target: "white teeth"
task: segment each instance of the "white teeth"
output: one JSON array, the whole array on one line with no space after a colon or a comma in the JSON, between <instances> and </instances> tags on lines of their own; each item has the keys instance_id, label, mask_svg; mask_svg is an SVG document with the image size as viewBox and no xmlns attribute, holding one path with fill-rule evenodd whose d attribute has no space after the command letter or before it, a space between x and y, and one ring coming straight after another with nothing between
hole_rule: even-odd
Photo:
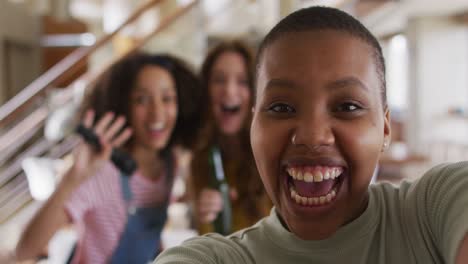
<instances>
[{"instance_id":1,"label":"white teeth","mask_svg":"<svg viewBox=\"0 0 468 264\"><path fill-rule=\"evenodd\" d=\"M314 176L314 182L322 182L323 180L323 176L321 172L319 171L315 173Z\"/></svg>"},{"instance_id":2,"label":"white teeth","mask_svg":"<svg viewBox=\"0 0 468 264\"><path fill-rule=\"evenodd\" d=\"M320 204L324 204L326 200L326 197L324 196L320 196L319 198Z\"/></svg>"},{"instance_id":3,"label":"white teeth","mask_svg":"<svg viewBox=\"0 0 468 264\"><path fill-rule=\"evenodd\" d=\"M296 196L294 197L296 201L296 203L301 204L301 202L302 200L300 195L296 194Z\"/></svg>"},{"instance_id":4,"label":"white teeth","mask_svg":"<svg viewBox=\"0 0 468 264\"><path fill-rule=\"evenodd\" d=\"M340 168L335 168L331 171L333 171L332 176L333 174L333 178L337 178L341 175L342 171L342 169Z\"/></svg>"},{"instance_id":5,"label":"white teeth","mask_svg":"<svg viewBox=\"0 0 468 264\"><path fill-rule=\"evenodd\" d=\"M304 197L298 194L296 190L295 190L293 186L290 186L290 195L292 200L294 200L297 204L304 205L324 205L324 204L332 202L332 201L336 196L337 192L336 187L334 188L328 193L324 195L317 197Z\"/></svg>"},{"instance_id":6,"label":"white teeth","mask_svg":"<svg viewBox=\"0 0 468 264\"><path fill-rule=\"evenodd\" d=\"M313 203L317 205L318 203L319 205L319 199L320 198L316 197L311 198L313 199Z\"/></svg>"},{"instance_id":7,"label":"white teeth","mask_svg":"<svg viewBox=\"0 0 468 264\"><path fill-rule=\"evenodd\" d=\"M157 122L159 123L155 123L150 125L150 129L155 130L160 130L164 128L165 126L164 122Z\"/></svg>"},{"instance_id":8,"label":"white teeth","mask_svg":"<svg viewBox=\"0 0 468 264\"><path fill-rule=\"evenodd\" d=\"M340 176L342 172L342 168L325 168L324 170L320 169L315 170L311 172L309 171L305 171L295 168L287 168L286 170L289 175L295 180L299 180L307 182L321 182L324 180L332 180L339 177Z\"/></svg>"},{"instance_id":9,"label":"white teeth","mask_svg":"<svg viewBox=\"0 0 468 264\"><path fill-rule=\"evenodd\" d=\"M312 174L308 172L305 172L303 178L304 181L307 182L313 182L314 180L314 178Z\"/></svg>"},{"instance_id":10,"label":"white teeth","mask_svg":"<svg viewBox=\"0 0 468 264\"><path fill-rule=\"evenodd\" d=\"M299 180L304 180L304 173L300 171L297 171L296 174L296 179Z\"/></svg>"}]
</instances>

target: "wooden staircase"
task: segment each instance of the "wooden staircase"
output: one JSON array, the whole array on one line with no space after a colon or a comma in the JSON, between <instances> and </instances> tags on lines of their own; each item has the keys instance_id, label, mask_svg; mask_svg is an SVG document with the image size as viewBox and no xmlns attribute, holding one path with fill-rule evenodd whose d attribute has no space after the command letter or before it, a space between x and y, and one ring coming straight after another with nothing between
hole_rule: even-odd
<instances>
[{"instance_id":1,"label":"wooden staircase","mask_svg":"<svg viewBox=\"0 0 468 264\"><path fill-rule=\"evenodd\" d=\"M149 0L135 11L124 23L113 32L100 39L92 46L79 48L65 58L34 81L0 108L0 225L9 219L19 210L32 201L29 191L26 177L21 166L22 161L28 157L46 156L50 158L61 158L69 152L76 143L74 137L67 137L57 142L48 141L44 136L44 124L52 110L47 104L47 95L59 81L74 75L83 63L87 63L89 57L107 44L111 43L114 37L127 26L133 23L150 9L164 2L166 0ZM195 0L183 6L176 7L171 14L165 16L153 30L143 37L138 39L131 48L124 53L114 56L110 62L96 72L89 71L75 79L69 86L63 89L61 97L61 104L65 105L72 102L77 89L89 89L91 85L108 67L128 54L140 48L146 43L181 18L197 5L199 1Z\"/></svg>"}]
</instances>

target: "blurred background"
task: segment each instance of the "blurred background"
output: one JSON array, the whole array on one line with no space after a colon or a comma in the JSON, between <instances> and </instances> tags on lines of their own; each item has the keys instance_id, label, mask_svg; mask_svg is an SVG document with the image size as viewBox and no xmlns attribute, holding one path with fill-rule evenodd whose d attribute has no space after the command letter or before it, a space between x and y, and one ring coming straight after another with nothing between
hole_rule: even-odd
<instances>
[{"instance_id":1,"label":"blurred background","mask_svg":"<svg viewBox=\"0 0 468 264\"><path fill-rule=\"evenodd\" d=\"M53 190L60 177L60 172L71 163L68 154L75 141L70 136L70 118L76 112L86 88L112 63L134 49L143 49L152 52L169 52L189 61L197 71L208 49L220 40L228 38L242 38L255 48L266 32L284 16L299 8L314 5L325 5L340 8L356 16L379 38L386 58L387 76L387 93L392 116L392 144L379 165L377 181L385 180L397 183L403 179L415 179L434 164L468 159L468 0L220 0L0 0L0 251L14 248L23 227ZM187 209L176 204L171 208L173 216L165 237L166 245L176 244L188 233L176 233L187 228L189 223L175 216ZM48 251L62 251L64 243L52 241ZM59 256L50 253L45 263L63 263ZM73 240L74 234L72 229L63 231L64 241ZM184 188L182 183L174 186L182 196Z\"/></svg>"}]
</instances>

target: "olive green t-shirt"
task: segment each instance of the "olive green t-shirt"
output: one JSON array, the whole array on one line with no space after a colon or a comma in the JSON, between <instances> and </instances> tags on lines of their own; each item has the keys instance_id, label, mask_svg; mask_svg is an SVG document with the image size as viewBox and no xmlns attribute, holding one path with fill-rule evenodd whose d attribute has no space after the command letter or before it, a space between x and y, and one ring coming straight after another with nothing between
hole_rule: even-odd
<instances>
[{"instance_id":1,"label":"olive green t-shirt","mask_svg":"<svg viewBox=\"0 0 468 264\"><path fill-rule=\"evenodd\" d=\"M460 243L468 231L468 161L454 164L437 166L413 183L404 182L398 187L385 183L369 186L369 203L364 213L352 222L342 227L334 234L325 240L313 241L302 240L283 227L274 208L269 216L263 219L253 226L226 237L215 234L210 234L186 241L180 246L166 250L155 260L156 264L177 263L198 263L202 264L217 263L331 263L396 263L454 263Z\"/></svg>"}]
</instances>

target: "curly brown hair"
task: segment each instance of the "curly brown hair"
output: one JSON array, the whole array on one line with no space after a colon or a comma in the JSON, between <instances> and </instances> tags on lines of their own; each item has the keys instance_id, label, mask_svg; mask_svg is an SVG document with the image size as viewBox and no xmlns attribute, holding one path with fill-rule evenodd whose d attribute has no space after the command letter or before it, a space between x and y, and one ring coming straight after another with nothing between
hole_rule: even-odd
<instances>
[{"instance_id":1,"label":"curly brown hair","mask_svg":"<svg viewBox=\"0 0 468 264\"><path fill-rule=\"evenodd\" d=\"M158 66L168 71L172 77L176 86L178 114L175 126L167 145L163 151L169 150L174 144L178 144L184 147L189 148L193 147L195 140L192 134L196 134L201 124L202 103L202 91L199 80L190 68L181 60L171 55L165 54L154 55L142 52L134 52L111 66L95 83L87 99L83 105L83 109L94 109L97 119L108 111L112 111L117 115L123 115L130 123L130 96L131 92L135 87L138 74L145 66L150 65ZM132 142L132 137L126 145L127 148Z\"/></svg>"}]
</instances>

